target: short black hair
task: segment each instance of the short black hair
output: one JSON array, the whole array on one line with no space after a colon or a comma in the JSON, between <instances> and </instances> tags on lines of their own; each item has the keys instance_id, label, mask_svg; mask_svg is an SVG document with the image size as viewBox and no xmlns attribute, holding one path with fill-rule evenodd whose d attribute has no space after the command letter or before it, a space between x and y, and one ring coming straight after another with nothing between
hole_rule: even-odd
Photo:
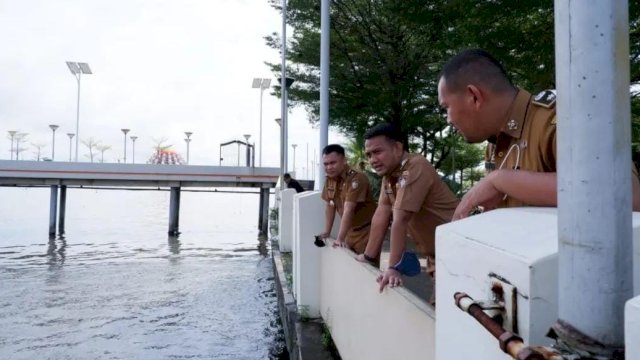
<instances>
[{"instance_id":1,"label":"short black hair","mask_svg":"<svg viewBox=\"0 0 640 360\"><path fill-rule=\"evenodd\" d=\"M440 74L439 78L444 78L447 88L453 91L458 91L470 84L484 86L495 92L503 92L510 91L515 89L505 70L498 60L484 50L480 49L467 49L452 57L444 66Z\"/></svg>"},{"instance_id":2,"label":"short black hair","mask_svg":"<svg viewBox=\"0 0 640 360\"><path fill-rule=\"evenodd\" d=\"M371 128L366 131L364 136L366 140L376 137L380 136L384 136L388 139L392 141L400 142L403 146L404 150L408 149L407 139L405 135L399 127L391 123L380 123Z\"/></svg>"},{"instance_id":3,"label":"short black hair","mask_svg":"<svg viewBox=\"0 0 640 360\"><path fill-rule=\"evenodd\" d=\"M290 177L292 176L288 173L284 173L286 174L283 174L283 178L288 179L292 178Z\"/></svg>"},{"instance_id":4,"label":"short black hair","mask_svg":"<svg viewBox=\"0 0 640 360\"><path fill-rule=\"evenodd\" d=\"M325 146L323 150L322 151L322 155L327 155L334 152L340 155L345 156L345 150L341 145L335 144L330 144L326 146Z\"/></svg>"}]
</instances>

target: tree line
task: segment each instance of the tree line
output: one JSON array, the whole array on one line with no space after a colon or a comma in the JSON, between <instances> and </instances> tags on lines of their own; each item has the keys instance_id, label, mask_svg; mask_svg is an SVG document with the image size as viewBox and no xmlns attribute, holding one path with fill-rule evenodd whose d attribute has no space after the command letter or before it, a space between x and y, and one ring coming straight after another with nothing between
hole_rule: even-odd
<instances>
[{"instance_id":1,"label":"tree line","mask_svg":"<svg viewBox=\"0 0 640 360\"><path fill-rule=\"evenodd\" d=\"M472 181L483 174L475 169L482 159L483 149L466 143L450 129L437 99L437 86L439 71L446 60L462 49L480 47L495 55L503 64L515 84L533 93L555 87L553 1L525 0L494 0L488 1L452 0L331 0L330 56L330 125L355 141L351 146L356 154L363 145L359 140L367 129L380 122L391 122L401 127L409 136L411 150L425 155L434 166L451 179L459 178L462 185L465 175ZM320 2L316 0L288 0L287 22L294 30L287 40L288 76L296 80L289 92L289 104L306 108L311 123L319 122L320 52ZM640 151L640 20L640 2L629 1L631 83L632 125L633 148ZM274 33L264 37L268 46L279 50L281 42L280 34ZM278 78L282 67L279 63L267 63ZM272 6L281 12L280 0L270 0ZM274 93L279 96L280 91L277 86Z\"/></svg>"}]
</instances>

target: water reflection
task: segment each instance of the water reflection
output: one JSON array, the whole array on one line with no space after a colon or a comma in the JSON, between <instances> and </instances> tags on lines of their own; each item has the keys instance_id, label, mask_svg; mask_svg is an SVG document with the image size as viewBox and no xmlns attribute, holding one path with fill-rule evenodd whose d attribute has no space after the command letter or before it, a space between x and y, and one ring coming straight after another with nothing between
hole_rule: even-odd
<instances>
[{"instance_id":1,"label":"water reflection","mask_svg":"<svg viewBox=\"0 0 640 360\"><path fill-rule=\"evenodd\" d=\"M172 254L176 255L180 255L181 245L179 238L179 235L169 235L168 238L168 242L169 250Z\"/></svg>"},{"instance_id":2,"label":"water reflection","mask_svg":"<svg viewBox=\"0 0 640 360\"><path fill-rule=\"evenodd\" d=\"M57 238L54 236L49 238L48 246L46 255L47 257L47 263L50 267L58 267L63 265L65 261L66 255L66 251L67 243L65 237L62 235Z\"/></svg>"},{"instance_id":3,"label":"water reflection","mask_svg":"<svg viewBox=\"0 0 640 360\"><path fill-rule=\"evenodd\" d=\"M258 242L257 249L259 254L264 257L268 256L269 252L268 243L268 238L264 235L261 232L258 237Z\"/></svg>"}]
</instances>

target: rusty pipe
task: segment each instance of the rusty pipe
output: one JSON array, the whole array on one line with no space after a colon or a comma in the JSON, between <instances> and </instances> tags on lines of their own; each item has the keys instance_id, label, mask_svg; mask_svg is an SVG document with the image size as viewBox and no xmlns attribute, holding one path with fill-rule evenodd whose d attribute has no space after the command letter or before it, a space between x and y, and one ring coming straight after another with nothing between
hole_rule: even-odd
<instances>
[{"instance_id":1,"label":"rusty pipe","mask_svg":"<svg viewBox=\"0 0 640 360\"><path fill-rule=\"evenodd\" d=\"M521 337L506 330L492 318L485 313L481 306L476 303L473 298L463 292L456 292L454 295L455 303L461 310L468 313L498 340L501 350L515 359L522 360L544 360L545 358L542 354L537 351L525 346Z\"/></svg>"}]
</instances>

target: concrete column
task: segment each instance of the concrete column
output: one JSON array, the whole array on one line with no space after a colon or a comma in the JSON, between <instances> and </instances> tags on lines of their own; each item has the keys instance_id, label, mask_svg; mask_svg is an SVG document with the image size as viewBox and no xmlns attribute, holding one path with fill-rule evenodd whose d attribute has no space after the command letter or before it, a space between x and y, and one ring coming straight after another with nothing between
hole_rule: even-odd
<instances>
[{"instance_id":1,"label":"concrete column","mask_svg":"<svg viewBox=\"0 0 640 360\"><path fill-rule=\"evenodd\" d=\"M60 188L60 196L59 213L58 230L58 234L62 236L65 232L65 224L66 204L66 200L67 186L65 185L61 185Z\"/></svg>"},{"instance_id":2,"label":"concrete column","mask_svg":"<svg viewBox=\"0 0 640 360\"><path fill-rule=\"evenodd\" d=\"M330 99L329 95L330 69L330 30L331 26L330 21L330 0L321 0L321 42L320 46L321 50L320 61L320 128L319 149L323 149L328 143L329 106ZM318 180L316 189L323 189L325 178L324 166L320 166Z\"/></svg>"},{"instance_id":3,"label":"concrete column","mask_svg":"<svg viewBox=\"0 0 640 360\"><path fill-rule=\"evenodd\" d=\"M285 189L280 192L279 224L278 226L279 232L279 246L280 252L292 252L293 228L293 200L296 193L295 189Z\"/></svg>"},{"instance_id":4,"label":"concrete column","mask_svg":"<svg viewBox=\"0 0 640 360\"><path fill-rule=\"evenodd\" d=\"M293 281L297 303L300 310L306 316L313 318L320 316L320 252L326 249L314 246L314 236L322 232L324 225L324 203L320 197L320 191L300 193L294 197L294 219L295 223L293 262L294 270Z\"/></svg>"},{"instance_id":5,"label":"concrete column","mask_svg":"<svg viewBox=\"0 0 640 360\"><path fill-rule=\"evenodd\" d=\"M270 188L261 188L260 195L260 225L259 229L262 234L268 234L268 222L269 218L268 214L269 210L269 202Z\"/></svg>"},{"instance_id":6,"label":"concrete column","mask_svg":"<svg viewBox=\"0 0 640 360\"><path fill-rule=\"evenodd\" d=\"M50 205L49 228L49 236L55 236L56 234L57 207L58 205L58 185L50 185Z\"/></svg>"},{"instance_id":7,"label":"concrete column","mask_svg":"<svg viewBox=\"0 0 640 360\"><path fill-rule=\"evenodd\" d=\"M171 187L170 192L170 201L169 224L169 229L168 231L169 235L174 235L174 236L179 234L179 219L180 197L180 187Z\"/></svg>"},{"instance_id":8,"label":"concrete column","mask_svg":"<svg viewBox=\"0 0 640 360\"><path fill-rule=\"evenodd\" d=\"M259 228L261 232L262 231L263 217L264 216L263 211L264 196L262 187L261 189L260 187L259 204L259 209L258 224L258 230Z\"/></svg>"},{"instance_id":9,"label":"concrete column","mask_svg":"<svg viewBox=\"0 0 640 360\"><path fill-rule=\"evenodd\" d=\"M559 244L559 321L553 326L562 338L576 340L575 333L579 332L605 345L608 349L589 349L607 356L624 345L623 318L624 304L632 295L631 189L628 0L587 2L566 0L555 0L556 73L558 96L558 222ZM587 349L587 344L580 344L580 348Z\"/></svg>"}]
</instances>

